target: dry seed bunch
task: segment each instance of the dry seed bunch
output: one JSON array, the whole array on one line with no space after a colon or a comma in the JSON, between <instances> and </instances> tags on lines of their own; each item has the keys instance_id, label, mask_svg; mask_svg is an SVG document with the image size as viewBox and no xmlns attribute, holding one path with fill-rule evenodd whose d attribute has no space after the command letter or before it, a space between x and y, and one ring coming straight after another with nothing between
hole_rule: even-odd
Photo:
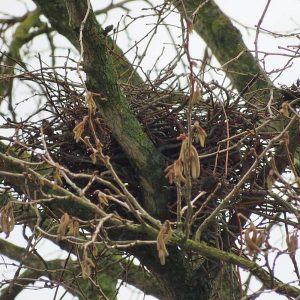
<instances>
[{"instance_id":1,"label":"dry seed bunch","mask_svg":"<svg viewBox=\"0 0 300 300\"><path fill-rule=\"evenodd\" d=\"M3 231L6 235L6 238L9 237L10 232L14 229L15 222L13 210L13 204L12 202L8 202L5 206L1 208L0 213L0 222L2 233Z\"/></svg>"},{"instance_id":2,"label":"dry seed bunch","mask_svg":"<svg viewBox=\"0 0 300 300\"><path fill-rule=\"evenodd\" d=\"M87 124L88 116L84 116L82 121L77 124L74 128L73 130L74 136L74 140L75 138L76 143L78 143L83 133L85 126L86 122Z\"/></svg>"},{"instance_id":3,"label":"dry seed bunch","mask_svg":"<svg viewBox=\"0 0 300 300\"><path fill-rule=\"evenodd\" d=\"M286 241L288 248L288 253L291 258L294 258L295 256L296 251L298 248L298 242L297 231L296 231L290 235L287 234Z\"/></svg>"},{"instance_id":4,"label":"dry seed bunch","mask_svg":"<svg viewBox=\"0 0 300 300\"><path fill-rule=\"evenodd\" d=\"M64 213L62 217L61 218L57 233L58 235L58 237L57 237L59 240L66 236L66 235L77 236L77 235L79 231L79 222L71 217L68 213Z\"/></svg>"},{"instance_id":5,"label":"dry seed bunch","mask_svg":"<svg viewBox=\"0 0 300 300\"><path fill-rule=\"evenodd\" d=\"M167 219L162 225L158 234L157 239L157 246L158 256L160 260L161 265L165 265L165 257L169 255L168 250L167 252L166 246L167 242L168 242L172 235L172 231L170 222Z\"/></svg>"},{"instance_id":6,"label":"dry seed bunch","mask_svg":"<svg viewBox=\"0 0 300 300\"><path fill-rule=\"evenodd\" d=\"M197 150L192 144L189 145L188 137L184 134L182 134L177 138L183 141L182 142L179 157L174 163L170 165L165 169L165 173L166 173L165 177L168 178L170 184L176 181L181 182L185 182L189 167L189 159L190 161L190 172L193 179L197 179L200 175L200 162Z\"/></svg>"},{"instance_id":7,"label":"dry seed bunch","mask_svg":"<svg viewBox=\"0 0 300 300\"><path fill-rule=\"evenodd\" d=\"M199 143L203 148L205 145L205 140L207 136L206 132L205 131L200 125L199 121L195 121L193 126L192 128L193 136L193 140L197 143Z\"/></svg>"},{"instance_id":8,"label":"dry seed bunch","mask_svg":"<svg viewBox=\"0 0 300 300\"><path fill-rule=\"evenodd\" d=\"M92 92L88 91L87 92L85 98L86 104L90 113L93 115L96 113L96 108L97 110L96 104L93 97L94 94Z\"/></svg>"},{"instance_id":9,"label":"dry seed bunch","mask_svg":"<svg viewBox=\"0 0 300 300\"><path fill-rule=\"evenodd\" d=\"M84 249L83 258L81 262L82 276L83 278L87 278L91 275L92 269L96 268L95 267L95 265L93 261L88 257L86 249L85 251Z\"/></svg>"},{"instance_id":10,"label":"dry seed bunch","mask_svg":"<svg viewBox=\"0 0 300 300\"><path fill-rule=\"evenodd\" d=\"M255 224L254 226L253 222L250 222L250 227L246 229L245 234L245 239L246 247L249 253L249 255L253 255L255 253L261 252L261 248L262 244L266 241L266 234L264 230L257 230Z\"/></svg>"},{"instance_id":11,"label":"dry seed bunch","mask_svg":"<svg viewBox=\"0 0 300 300\"><path fill-rule=\"evenodd\" d=\"M279 111L280 111L280 113L286 117L289 117L289 105L288 101L286 101L282 103L281 108Z\"/></svg>"}]
</instances>

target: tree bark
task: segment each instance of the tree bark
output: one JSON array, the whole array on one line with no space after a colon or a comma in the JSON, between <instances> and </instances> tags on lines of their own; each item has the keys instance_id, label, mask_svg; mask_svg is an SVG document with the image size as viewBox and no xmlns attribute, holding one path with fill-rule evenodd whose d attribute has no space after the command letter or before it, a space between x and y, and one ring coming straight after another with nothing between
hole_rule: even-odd
<instances>
[{"instance_id":1,"label":"tree bark","mask_svg":"<svg viewBox=\"0 0 300 300\"><path fill-rule=\"evenodd\" d=\"M130 109L126 99L120 89L117 76L105 33L99 25L92 10L91 10L84 26L82 44L83 42L84 58L83 66L87 77L87 87L91 92L105 96L106 101L99 97L95 97L97 107L101 113L106 124L110 129L112 134L124 151L135 170L140 180L141 190L144 196L142 202L147 211L154 216L163 220L168 217L168 213L166 209L169 198L168 191L162 187L167 184L163 171L166 165L166 159L162 155L154 146L142 129L141 126ZM42 1L37 2L42 12L45 10L54 26L58 26L58 31L65 33L67 37L75 44L79 37L79 32L81 24L87 11L87 6L85 1L66 1L69 21L66 25L69 30L62 28L57 19L49 16L55 11L49 8L56 6ZM61 0L55 3L61 8Z\"/></svg>"}]
</instances>

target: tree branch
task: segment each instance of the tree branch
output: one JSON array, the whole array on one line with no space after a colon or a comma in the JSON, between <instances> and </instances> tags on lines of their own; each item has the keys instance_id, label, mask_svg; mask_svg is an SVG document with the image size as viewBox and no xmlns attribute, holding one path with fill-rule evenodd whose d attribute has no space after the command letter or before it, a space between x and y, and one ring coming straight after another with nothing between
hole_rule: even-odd
<instances>
[{"instance_id":1,"label":"tree branch","mask_svg":"<svg viewBox=\"0 0 300 300\"><path fill-rule=\"evenodd\" d=\"M40 14L39 10L38 9L27 13L25 17L21 19L12 37L10 44L8 53L2 55L4 56L3 63L0 68L1 68L0 95L1 95L0 100L7 96L11 97L12 83L13 83L12 79L15 72L14 68L16 64L22 64L20 53L21 48L35 37L47 31L47 26L39 20ZM10 107L10 110L14 118L15 116L14 111L12 107ZM31 30L35 27L38 27L38 29L34 31Z\"/></svg>"},{"instance_id":2,"label":"tree branch","mask_svg":"<svg viewBox=\"0 0 300 300\"><path fill-rule=\"evenodd\" d=\"M87 76L87 86L90 91L103 95L107 100L102 100L100 96L96 100L97 107L101 113L105 122L111 130L114 137L118 142L126 154L139 176L144 196L144 207L152 214L162 219L166 218L168 214L166 208L168 200L168 196L162 185L167 181L164 177L163 171L165 164L165 159L155 147L150 140L142 130L141 126L132 112L129 107L126 99L120 89L111 53L108 46L108 40L103 30L99 25L93 12L91 11L85 23L83 32L84 64L83 66ZM49 20L63 33L74 43L79 37L79 29L87 11L86 1L66 1L68 9L69 19L69 24L66 24L68 29L62 29L58 22L67 22L59 11L59 21L53 17ZM55 11L49 11L49 7L56 7L52 3L45 4L44 1L35 1L43 12L48 16ZM61 2L59 0L57 3L61 6ZM65 13L66 9L61 11ZM71 34L70 29L74 31Z\"/></svg>"},{"instance_id":3,"label":"tree branch","mask_svg":"<svg viewBox=\"0 0 300 300\"><path fill-rule=\"evenodd\" d=\"M209 246L204 242L197 242L189 239L185 242L177 235L173 234L170 240L170 244L177 246L175 247L181 246L184 250L195 251L199 254L209 259L216 261L237 265L244 269L249 271L261 281L265 287L265 288L274 290L276 293L292 297L297 297L300 293L299 289L288 284L284 283L270 274L259 265L252 261L237 255L231 252L226 252L222 250ZM158 232L155 230L151 230L149 226L145 233L145 228L139 225L129 225L125 228L132 232L136 231L137 232L149 235L150 238L157 236ZM168 260L171 260L171 253L166 262L166 268L168 268ZM154 263L152 261L152 266Z\"/></svg>"},{"instance_id":4,"label":"tree branch","mask_svg":"<svg viewBox=\"0 0 300 300\"><path fill-rule=\"evenodd\" d=\"M80 272L80 266L78 262L68 261L68 267L64 272L63 278L61 278L62 267L65 263L65 260L58 259L47 261L48 269L46 269L42 261L32 253L27 253L25 261L23 258L26 251L24 248L15 245L3 239L0 239L0 253L5 256L11 259L19 262L23 260L24 266L28 268L20 275L14 283L14 289L10 292L8 287L1 291L0 300L9 299L14 299L24 288L27 284L32 284L42 276L49 276L50 273L52 278L49 278L51 285L59 283L73 294L81 297L81 290L76 288L76 281L79 282L81 289L89 299L98 299L98 295L92 291L87 291L87 289L91 290L87 283L88 279L83 279L77 276ZM118 278L129 284L134 286L142 291L146 294L159 298L162 293L162 291L155 278L148 272L141 267L134 264L129 265L127 259L120 262L121 256L116 254L114 249L111 256L107 255L111 250L107 250L104 260L109 257L109 262L101 261L102 269L98 274L98 280L103 283L103 287L105 294L110 294L112 299L115 295L115 289ZM114 283L114 289L110 288L112 283ZM105 268L103 264L107 264L110 266ZM109 290L107 282L111 282ZM77 251L73 251L75 255Z\"/></svg>"},{"instance_id":5,"label":"tree branch","mask_svg":"<svg viewBox=\"0 0 300 300\"><path fill-rule=\"evenodd\" d=\"M72 30L69 25L69 21L68 12L64 0L56 0L55 3L41 0L33 0L34 3L39 7L41 11L48 19L54 29L59 33L68 39L78 51L80 50L78 36L75 31ZM107 47L112 50L109 51L113 57L113 61L115 68L119 75L123 74L120 80L127 81L129 75L133 74L130 81L134 84L140 84L143 82L141 78L137 72L133 69L131 64L124 56L122 51L113 41L110 37L106 37L107 43Z\"/></svg>"},{"instance_id":6,"label":"tree branch","mask_svg":"<svg viewBox=\"0 0 300 300\"><path fill-rule=\"evenodd\" d=\"M223 68L224 71L231 81L234 87L241 93L253 79L255 75L260 74L260 70L254 58L247 48L243 41L242 36L238 29L235 28L228 17L223 13L215 3L211 0L202 7L195 15L193 28L204 40L207 45L211 50ZM186 17L191 17L198 7L199 5L199 1L193 0L187 0L183 2L179 0L177 6L182 15L188 14ZM268 87L267 83L258 78L253 84L251 90L253 91Z\"/></svg>"}]
</instances>

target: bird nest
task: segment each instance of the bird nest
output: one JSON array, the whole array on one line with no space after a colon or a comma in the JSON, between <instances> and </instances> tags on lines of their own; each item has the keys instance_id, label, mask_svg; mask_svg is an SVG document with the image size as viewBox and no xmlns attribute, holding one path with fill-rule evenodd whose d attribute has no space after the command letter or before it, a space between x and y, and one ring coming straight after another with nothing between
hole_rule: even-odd
<instances>
[{"instance_id":1,"label":"bird nest","mask_svg":"<svg viewBox=\"0 0 300 300\"><path fill-rule=\"evenodd\" d=\"M161 88L148 84L143 84L136 86L121 83L121 89L127 100L133 113L139 121L144 131L159 151L165 156L170 165L179 157L182 140L182 135L188 136L188 123L190 110L191 135L195 127L200 127L205 137L205 141L200 142L195 136L191 136L191 140L198 153L200 160L201 176L192 180L192 200L201 192L212 193L219 182L221 187L205 210L206 214L239 182L271 137L262 136L257 129L260 124L261 117L259 109L248 104L242 97L213 81L208 83L201 82L202 87L201 96L190 106L190 95L184 91L180 92ZM14 148L21 156L25 151L37 154L47 152L57 164L66 168L74 173L87 174L99 174L108 181L113 179L103 161L93 161L90 151L85 144L76 139L74 128L84 120L89 113L83 88L79 85L50 73L38 77L33 72L19 77L41 84L45 92L46 102L39 110L46 113L46 117L36 122L29 119L25 122L18 123L8 119L6 127L17 128L16 134L11 141ZM103 153L108 156L116 172L123 182L127 184L132 194L136 196L141 195L140 186L136 183L138 179L123 150L113 137L110 130L104 122L100 113L96 110L93 116L93 129L97 134ZM258 174L262 173L265 164L260 163L243 184L243 194L250 193L258 182ZM174 191L174 196L169 204L170 211L173 211L175 216L176 188L173 182L165 187ZM82 137L92 137L91 127L86 123L81 132ZM88 179L80 178L74 180L79 187L86 187ZM98 190L104 188L98 183L92 186L91 190ZM68 182L62 181L63 186L73 189ZM55 180L55 172L47 175L50 179ZM93 200L96 196L91 192L89 197ZM273 206L274 214L276 210ZM251 205L253 209L253 200Z\"/></svg>"}]
</instances>

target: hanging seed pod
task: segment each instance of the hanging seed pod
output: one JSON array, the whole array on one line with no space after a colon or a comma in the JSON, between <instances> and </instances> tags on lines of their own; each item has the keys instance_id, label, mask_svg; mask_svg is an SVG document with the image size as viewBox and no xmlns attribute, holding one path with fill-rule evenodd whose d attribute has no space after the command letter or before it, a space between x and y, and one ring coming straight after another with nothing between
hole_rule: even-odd
<instances>
[{"instance_id":1,"label":"hanging seed pod","mask_svg":"<svg viewBox=\"0 0 300 300\"><path fill-rule=\"evenodd\" d=\"M93 93L89 91L87 91L85 98L85 99L88 109L93 116L96 112L97 107L93 97Z\"/></svg>"},{"instance_id":2,"label":"hanging seed pod","mask_svg":"<svg viewBox=\"0 0 300 300\"><path fill-rule=\"evenodd\" d=\"M283 116L288 117L289 115L289 105L288 101L286 101L282 103L281 107L280 112Z\"/></svg>"},{"instance_id":3,"label":"hanging seed pod","mask_svg":"<svg viewBox=\"0 0 300 300\"><path fill-rule=\"evenodd\" d=\"M188 156L188 139L184 139L182 142L181 147L179 158L183 163L186 163Z\"/></svg>"},{"instance_id":4,"label":"hanging seed pod","mask_svg":"<svg viewBox=\"0 0 300 300\"><path fill-rule=\"evenodd\" d=\"M85 126L86 123L88 119L88 116L85 116L82 121L77 124L74 128L73 130L74 136L75 141L76 139L76 143L78 143L83 133Z\"/></svg>"},{"instance_id":5,"label":"hanging seed pod","mask_svg":"<svg viewBox=\"0 0 300 300\"><path fill-rule=\"evenodd\" d=\"M61 218L59 226L58 225L57 236L58 240L59 240L66 236L66 235L77 236L79 232L79 222L73 218L67 213L64 213L62 217Z\"/></svg>"},{"instance_id":6,"label":"hanging seed pod","mask_svg":"<svg viewBox=\"0 0 300 300\"><path fill-rule=\"evenodd\" d=\"M164 171L166 173L165 178L167 178L169 182L169 184L173 184L175 180L175 177L174 164L170 164L172 165L167 166Z\"/></svg>"},{"instance_id":7,"label":"hanging seed pod","mask_svg":"<svg viewBox=\"0 0 300 300\"><path fill-rule=\"evenodd\" d=\"M193 140L197 143L198 143L203 147L205 146L205 142L207 135L204 129L201 127L199 122L197 121L195 121L193 127L192 126L193 136Z\"/></svg>"},{"instance_id":8,"label":"hanging seed pod","mask_svg":"<svg viewBox=\"0 0 300 300\"><path fill-rule=\"evenodd\" d=\"M295 256L296 251L298 248L298 241L297 232L292 233L294 234L288 235L287 234L286 241L288 248L288 253L291 258L294 258Z\"/></svg>"},{"instance_id":9,"label":"hanging seed pod","mask_svg":"<svg viewBox=\"0 0 300 300\"><path fill-rule=\"evenodd\" d=\"M161 265L165 265L165 257L169 255L169 254L166 247L167 242L168 242L172 235L172 231L170 222L167 219L161 227L157 237L157 246L158 256L160 260Z\"/></svg>"},{"instance_id":10,"label":"hanging seed pod","mask_svg":"<svg viewBox=\"0 0 300 300\"><path fill-rule=\"evenodd\" d=\"M82 277L85 279L91 276L92 269L96 267L95 266L94 262L88 257L86 253L84 253L83 260L81 261Z\"/></svg>"},{"instance_id":11,"label":"hanging seed pod","mask_svg":"<svg viewBox=\"0 0 300 300\"><path fill-rule=\"evenodd\" d=\"M10 231L11 233L14 228L15 224L15 221L13 209L13 204L12 202L8 202L5 206L1 208L0 213L0 220L1 230L6 234L6 238L9 237Z\"/></svg>"},{"instance_id":12,"label":"hanging seed pod","mask_svg":"<svg viewBox=\"0 0 300 300\"><path fill-rule=\"evenodd\" d=\"M192 144L191 147L191 174L193 179L197 179L200 175L200 162L197 150L196 149Z\"/></svg>"},{"instance_id":13,"label":"hanging seed pod","mask_svg":"<svg viewBox=\"0 0 300 300\"><path fill-rule=\"evenodd\" d=\"M71 220L71 219L68 213L64 213L62 217L61 218L58 229L57 233L58 235L58 239L60 239L65 236L68 230Z\"/></svg>"},{"instance_id":14,"label":"hanging seed pod","mask_svg":"<svg viewBox=\"0 0 300 300\"><path fill-rule=\"evenodd\" d=\"M175 180L177 180L181 182L185 182L186 180L184 176L183 177L183 172L184 170L183 165L180 159L177 159L174 163L174 172Z\"/></svg>"},{"instance_id":15,"label":"hanging seed pod","mask_svg":"<svg viewBox=\"0 0 300 300\"><path fill-rule=\"evenodd\" d=\"M264 242L265 242L266 238L266 234L264 230L257 230L255 224L254 226L253 222L250 222L250 227L246 229L245 234L245 239L246 247L249 253L249 255L254 255L252 254L261 252L261 247Z\"/></svg>"}]
</instances>

